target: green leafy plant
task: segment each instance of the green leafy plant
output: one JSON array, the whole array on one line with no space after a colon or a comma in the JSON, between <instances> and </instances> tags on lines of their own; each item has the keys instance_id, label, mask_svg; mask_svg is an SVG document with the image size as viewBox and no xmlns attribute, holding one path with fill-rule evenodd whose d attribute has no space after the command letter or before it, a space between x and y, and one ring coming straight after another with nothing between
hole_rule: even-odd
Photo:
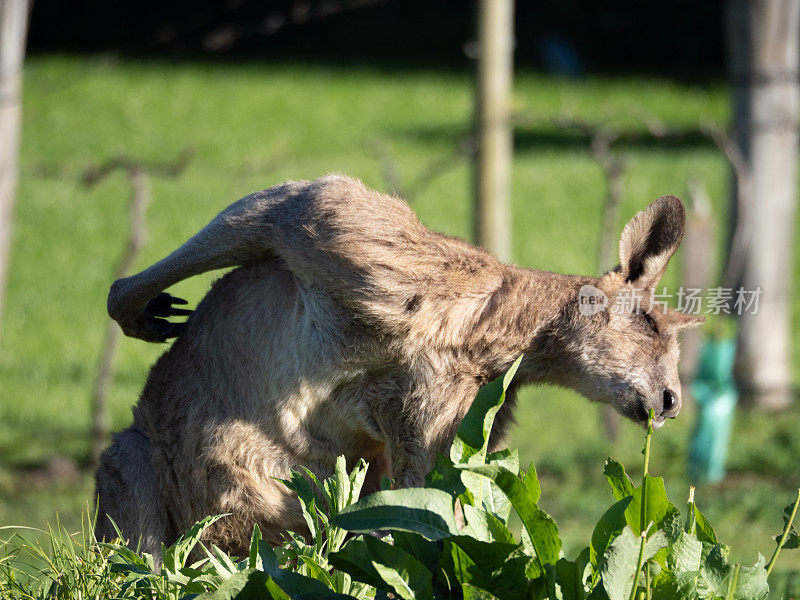
<instances>
[{"instance_id":1,"label":"green leafy plant","mask_svg":"<svg viewBox=\"0 0 800 600\"><path fill-rule=\"evenodd\" d=\"M341 512L333 521L351 532L390 530L393 540L353 539L330 557L332 565L379 589L403 598L447 598L455 596L471 597L633 600L637 598L667 598L752 599L765 598L769 591L767 579L781 549L800 547L800 540L793 526L800 497L785 510L784 527L769 565L761 555L751 568L729 563L730 548L719 541L713 528L694 502L694 490L690 490L685 517L668 499L663 479L649 474L652 416L647 430L641 483L636 487L621 464L608 458L604 470L615 502L598 521L589 544L572 561L563 556L558 529L553 519L538 507L540 488L534 467L521 472L515 451L487 452L492 423L516 369L517 362L505 376L484 387L462 422L448 457L440 456L423 489L382 491L359 501ZM517 513L523 526L519 540L507 528L510 509ZM464 518L457 524L458 506Z\"/></svg>"},{"instance_id":2,"label":"green leafy plant","mask_svg":"<svg viewBox=\"0 0 800 600\"><path fill-rule=\"evenodd\" d=\"M448 456L440 455L423 488L384 490L359 498L368 467L362 460L348 474L344 457L337 459L334 475L322 481L305 468L282 482L297 495L310 536L287 532L284 545L273 549L261 539L260 529L255 525L248 556L240 560L202 542L203 532L225 515L204 518L171 546L162 548L162 564L157 568L152 557L118 542L96 543L89 527L75 535L50 530L48 549L34 543L18 544L0 559L0 597L14 599L49 598L122 598L227 600L265 598L307 600L401 598L405 600L473 599L630 600L704 599L713 600L761 600L769 594L768 578L782 549L800 548L800 536L794 526L800 496L784 510L784 523L769 563L760 554L752 567L729 563L730 548L719 541L713 528L696 504L692 487L683 513L668 500L663 479L649 474L652 417L646 433L641 481L636 486L620 463L608 458L603 469L614 501L600 518L586 546L571 560L564 555L556 521L539 507L540 485L534 466L522 471L516 450L488 451L493 422L520 361L516 362L506 374L482 388L460 426ZM40 566L25 570L18 566L23 551ZM522 528L517 536L508 523L513 511L519 518Z\"/></svg>"}]
</instances>

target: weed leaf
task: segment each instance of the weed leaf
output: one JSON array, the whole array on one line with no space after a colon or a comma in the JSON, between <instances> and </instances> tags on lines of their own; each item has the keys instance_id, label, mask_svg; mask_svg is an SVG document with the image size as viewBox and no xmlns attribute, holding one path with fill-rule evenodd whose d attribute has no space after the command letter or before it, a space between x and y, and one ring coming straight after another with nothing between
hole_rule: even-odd
<instances>
[{"instance_id":1,"label":"weed leaf","mask_svg":"<svg viewBox=\"0 0 800 600\"><path fill-rule=\"evenodd\" d=\"M641 542L641 537L635 534L629 526L624 528L621 534L615 538L604 554L602 572L602 584L611 600L626 600L630 597L634 579L637 571ZM667 546L668 541L663 532L657 531L649 537L645 544L643 557L645 561L650 560L658 550Z\"/></svg>"},{"instance_id":2,"label":"weed leaf","mask_svg":"<svg viewBox=\"0 0 800 600\"><path fill-rule=\"evenodd\" d=\"M430 540L435 540L459 534L455 521L453 496L437 489L409 488L376 492L347 507L334 518L334 524L349 531L364 533L377 530L394 529L417 533Z\"/></svg>"},{"instance_id":3,"label":"weed leaf","mask_svg":"<svg viewBox=\"0 0 800 600\"><path fill-rule=\"evenodd\" d=\"M502 405L505 399L505 394L522 360L522 355L513 364L505 374L482 387L460 424L454 441L451 447L450 458L454 463L475 462L484 462L490 434L495 415Z\"/></svg>"},{"instance_id":4,"label":"weed leaf","mask_svg":"<svg viewBox=\"0 0 800 600\"><path fill-rule=\"evenodd\" d=\"M627 509L631 502L632 498L628 497L617 502L608 509L601 518L596 525L592 535L590 549L590 561L596 574L600 571L603 556L609 546L615 537L621 534L626 525L626 519L625 514Z\"/></svg>"},{"instance_id":5,"label":"weed leaf","mask_svg":"<svg viewBox=\"0 0 800 600\"><path fill-rule=\"evenodd\" d=\"M666 520L675 514L679 514L677 509L669 500L666 493L663 477L654 477L648 474L644 476L646 480L646 484L634 489L631 497L631 501L625 511L626 521L637 536L651 523L655 525L654 529L661 528ZM642 516L642 502L644 498L646 510Z\"/></svg>"},{"instance_id":6,"label":"weed leaf","mask_svg":"<svg viewBox=\"0 0 800 600\"><path fill-rule=\"evenodd\" d=\"M622 464L610 458L607 458L604 467L604 473L612 489L612 494L617 501L634 494L635 487L628 476Z\"/></svg>"},{"instance_id":7,"label":"weed leaf","mask_svg":"<svg viewBox=\"0 0 800 600\"><path fill-rule=\"evenodd\" d=\"M483 542L464 536L446 540L442 559L442 567L452 580L487 590L491 590L493 594L501 598L511 600L520 600L529 597L529 583L526 573L526 565L532 559L523 553L518 544L492 543Z\"/></svg>"},{"instance_id":8,"label":"weed leaf","mask_svg":"<svg viewBox=\"0 0 800 600\"><path fill-rule=\"evenodd\" d=\"M389 587L393 592L406 600L433 600L432 574L426 567L410 554L399 547L388 544L371 536L358 540L351 540L338 552L330 556L331 563L339 568L349 570L353 577L377 587ZM356 566L356 573L349 567Z\"/></svg>"},{"instance_id":9,"label":"weed leaf","mask_svg":"<svg viewBox=\"0 0 800 600\"><path fill-rule=\"evenodd\" d=\"M494 465L455 465L460 469L492 480L508 499L520 518L530 538L541 572L545 564L555 564L559 558L561 543L557 526L552 518L537 507L534 499L538 500L538 485L531 489L515 474L500 466Z\"/></svg>"}]
</instances>

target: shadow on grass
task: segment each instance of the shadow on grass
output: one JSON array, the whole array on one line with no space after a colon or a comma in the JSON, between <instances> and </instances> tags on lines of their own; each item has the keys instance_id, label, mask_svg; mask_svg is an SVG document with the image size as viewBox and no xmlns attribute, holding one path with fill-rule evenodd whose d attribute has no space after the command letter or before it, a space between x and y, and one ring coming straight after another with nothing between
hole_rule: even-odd
<instances>
[{"instance_id":1,"label":"shadow on grass","mask_svg":"<svg viewBox=\"0 0 800 600\"><path fill-rule=\"evenodd\" d=\"M619 150L637 151L650 150L682 151L698 149L716 149L715 143L698 127L690 128L675 128L656 135L644 129L608 127L617 136L613 143L613 148ZM539 151L589 151L593 140L593 134L582 126L557 126L551 123L543 123L533 125L517 124L514 129L514 152ZM392 132L397 136L409 138L429 143L447 143L456 145L471 135L470 125L458 126L446 125L411 129ZM600 123L585 125L596 126Z\"/></svg>"}]
</instances>

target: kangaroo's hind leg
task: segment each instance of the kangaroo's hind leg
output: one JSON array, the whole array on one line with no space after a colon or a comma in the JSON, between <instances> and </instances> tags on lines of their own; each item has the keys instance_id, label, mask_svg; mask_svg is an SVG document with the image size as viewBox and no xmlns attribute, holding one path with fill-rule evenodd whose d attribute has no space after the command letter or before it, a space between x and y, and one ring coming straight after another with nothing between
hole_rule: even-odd
<instances>
[{"instance_id":1,"label":"kangaroo's hind leg","mask_svg":"<svg viewBox=\"0 0 800 600\"><path fill-rule=\"evenodd\" d=\"M112 443L101 456L96 476L96 495L98 506L95 533L98 540L113 540L117 535L111 520L115 523L133 548L140 547L141 551L152 554L156 562L160 563L161 542L170 543L172 534L167 515L156 484L156 479L150 462L150 444L148 438L139 428L133 426L114 435Z\"/></svg>"}]
</instances>

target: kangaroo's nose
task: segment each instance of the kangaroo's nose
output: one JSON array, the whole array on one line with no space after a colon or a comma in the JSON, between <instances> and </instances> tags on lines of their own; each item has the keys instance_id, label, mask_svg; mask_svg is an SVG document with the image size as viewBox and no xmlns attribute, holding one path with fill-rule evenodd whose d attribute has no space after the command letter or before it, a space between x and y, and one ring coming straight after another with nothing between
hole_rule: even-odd
<instances>
[{"instance_id":1,"label":"kangaroo's nose","mask_svg":"<svg viewBox=\"0 0 800 600\"><path fill-rule=\"evenodd\" d=\"M681 405L680 401L676 393L669 388L665 388L663 392L663 405L662 416L670 418L674 418L678 415Z\"/></svg>"}]
</instances>

